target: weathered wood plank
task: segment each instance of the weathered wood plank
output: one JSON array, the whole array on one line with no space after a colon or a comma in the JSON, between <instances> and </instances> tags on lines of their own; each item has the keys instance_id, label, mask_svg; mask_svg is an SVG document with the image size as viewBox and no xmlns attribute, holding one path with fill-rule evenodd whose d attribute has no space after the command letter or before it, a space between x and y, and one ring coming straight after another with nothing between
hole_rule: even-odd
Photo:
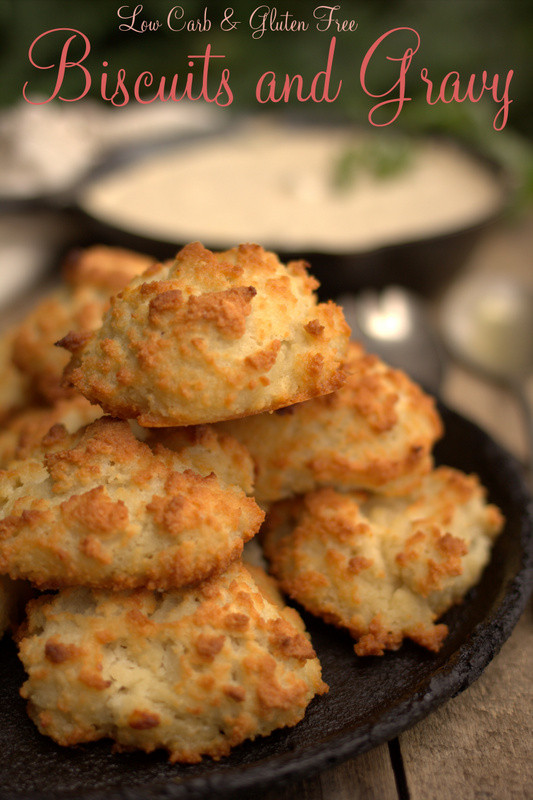
<instances>
[{"instance_id":1,"label":"weathered wood plank","mask_svg":"<svg viewBox=\"0 0 533 800\"><path fill-rule=\"evenodd\" d=\"M397 792L387 744L384 744L367 753L331 768L310 779L294 783L280 789L273 788L262 795L254 795L254 800L398 800Z\"/></svg>"},{"instance_id":2,"label":"weathered wood plank","mask_svg":"<svg viewBox=\"0 0 533 800\"><path fill-rule=\"evenodd\" d=\"M477 682L460 696L452 700L414 728L401 736L400 741L410 800L447 800L455 797L464 800L530 800L533 795L533 613L530 607L500 653Z\"/></svg>"},{"instance_id":3,"label":"weathered wood plank","mask_svg":"<svg viewBox=\"0 0 533 800\"><path fill-rule=\"evenodd\" d=\"M397 800L398 796L387 744L383 744L373 750L323 773L320 777L323 800Z\"/></svg>"},{"instance_id":4,"label":"weathered wood plank","mask_svg":"<svg viewBox=\"0 0 533 800\"><path fill-rule=\"evenodd\" d=\"M442 394L444 400L452 408L470 418L501 444L519 458L525 460L528 456L528 441L527 434L517 401L507 389L488 383L483 379L454 364L448 371Z\"/></svg>"}]
</instances>

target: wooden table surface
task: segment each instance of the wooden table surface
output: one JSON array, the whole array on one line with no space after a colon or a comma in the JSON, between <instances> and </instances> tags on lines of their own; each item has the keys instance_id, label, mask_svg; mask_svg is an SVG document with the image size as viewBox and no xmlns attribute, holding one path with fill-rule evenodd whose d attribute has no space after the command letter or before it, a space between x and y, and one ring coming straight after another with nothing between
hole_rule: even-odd
<instances>
[{"instance_id":1,"label":"wooden table surface","mask_svg":"<svg viewBox=\"0 0 533 800\"><path fill-rule=\"evenodd\" d=\"M258 800L533 800L533 605L531 601L510 638L482 675L471 687L394 740L307 780L252 795ZM450 362L441 397L449 405L475 421L520 458L527 458L526 440L519 411L513 398L508 392L468 372L454 363ZM507 223L491 233L472 255L462 280L476 272L513 274L533 287L533 219L531 215ZM440 303L436 300L434 310L437 321ZM530 400L533 404L533 386L528 386Z\"/></svg>"},{"instance_id":2,"label":"wooden table surface","mask_svg":"<svg viewBox=\"0 0 533 800\"><path fill-rule=\"evenodd\" d=\"M309 779L285 786L259 789L248 797L256 800L531 800L533 796L532 710L533 640L533 608L531 602L511 637L475 684L396 739ZM450 364L442 394L446 403L477 422L521 459L527 456L521 418L513 398L505 391L471 374L455 364ZM478 271L514 274L533 285L533 215L506 224L495 230L475 251L467 268L467 274ZM10 312L4 310L2 322L5 326L21 314L23 306L31 307L35 298L29 295ZM533 403L533 389L530 385L530 398Z\"/></svg>"}]
</instances>

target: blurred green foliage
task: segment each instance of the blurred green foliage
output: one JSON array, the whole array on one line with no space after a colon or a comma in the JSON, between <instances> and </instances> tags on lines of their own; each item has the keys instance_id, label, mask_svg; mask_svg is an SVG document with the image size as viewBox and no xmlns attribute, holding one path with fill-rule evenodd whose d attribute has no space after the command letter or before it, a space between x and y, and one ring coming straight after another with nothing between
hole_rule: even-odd
<instances>
[{"instance_id":1,"label":"blurred green foliage","mask_svg":"<svg viewBox=\"0 0 533 800\"><path fill-rule=\"evenodd\" d=\"M184 81L188 68L186 55L203 53L209 41L214 54L225 56L224 65L230 69L230 83L234 96L233 111L297 113L330 120L346 119L368 125L368 110L378 101L367 96L361 87L359 72L364 55L380 35L397 27L413 27L420 36L420 47L407 74L407 95L411 98L392 127L418 131L446 131L458 135L517 166L528 185L533 183L533 170L528 140L533 130L533 71L531 55L533 23L533 3L529 0L401 0L330 1L329 5L339 5L338 18L355 19L359 26L352 32L317 32L312 24L306 32L267 32L260 38L253 38L248 21L252 10L260 5L312 22L314 7L328 4L317 0L277 0L266 4L241 0L218 2L207 0L145 0L141 17L165 22L157 32L120 31L117 10L124 5L133 10L138 3L125 3L120 0L0 0L0 107L21 100L23 84L30 79L32 92L50 93L55 70L36 70L28 61L28 46L41 32L60 27L74 28L88 35L92 50L86 61L93 79L90 96L100 99L100 76L106 68L111 86L120 67L131 82L145 69L157 76L179 74ZM449 71L457 69L465 86L469 76L486 70L490 78L497 72L503 78L513 68L509 121L503 133L494 132L492 125L498 106L488 92L481 102L428 105L425 99L426 86L419 76L423 66L437 85ZM264 71L274 70L278 76L301 74L307 82L325 66L330 39L334 33L337 37L332 83L342 79L343 89L334 103L285 103L260 105L255 98L255 82ZM210 32L174 32L165 23L169 10L178 4L184 8L187 19L201 18L206 7L213 24ZM376 92L388 90L398 77L398 63L385 59L383 53L370 66L369 81ZM57 62L59 45L56 33L39 42L39 59L42 64ZM65 96L77 96L82 76L79 70L67 70L64 85ZM236 30L230 32L219 29L225 7L233 7L233 19L242 21ZM221 68L218 61L211 77L218 86Z\"/></svg>"},{"instance_id":2,"label":"blurred green foliage","mask_svg":"<svg viewBox=\"0 0 533 800\"><path fill-rule=\"evenodd\" d=\"M120 31L117 11L122 5L132 10L140 3L124 3L120 0L0 0L0 105L19 100L23 83L31 77L32 85L46 92L51 80L50 72L33 68L28 61L28 46L42 32L59 27L72 27L86 33L93 49L87 61L94 76L92 93L98 97L98 80L104 58L108 61L110 74L122 67L132 76L146 69L158 75L187 71L186 54L203 52L208 41L214 53L226 55L225 63L230 69L236 106L260 110L253 93L256 78L265 70L275 70L279 75L299 73L308 78L324 67L330 36L335 31L317 32L312 25L306 33L266 32L263 37L254 39L247 20L255 7L277 8L279 18L287 10L296 18L312 22L312 11L322 1L282 0L263 4L233 0L234 19L241 22L235 31L222 31L218 23L227 4L205 0L145 0L140 18L165 20L171 7L181 4L188 19L202 18L205 7L214 24L209 32L174 32L164 24L157 32ZM531 65L533 2L524 0L430 0L338 0L338 17L356 19L357 31L337 33L334 73L347 85L335 103L334 112L364 119L370 103L359 84L359 69L363 55L381 34L398 26L416 28L422 43L407 77L408 91L414 102L426 92L418 73L423 65L437 81L451 70L458 70L465 79L485 68L490 75L513 69L511 125L529 134L533 128L533 69ZM398 66L383 59L373 66L373 83L389 87ZM58 40L52 36L40 41L39 57L44 64L57 60ZM73 69L65 78L73 86L79 77ZM323 106L312 110L332 112Z\"/></svg>"},{"instance_id":3,"label":"blurred green foliage","mask_svg":"<svg viewBox=\"0 0 533 800\"><path fill-rule=\"evenodd\" d=\"M368 173L380 180L385 180L396 175L403 170L408 168L412 159L413 149L413 143L411 139L397 134L383 133L378 136L369 137L366 141L355 143L342 151L333 166L331 181L333 187L340 191L351 188L361 174Z\"/></svg>"}]
</instances>

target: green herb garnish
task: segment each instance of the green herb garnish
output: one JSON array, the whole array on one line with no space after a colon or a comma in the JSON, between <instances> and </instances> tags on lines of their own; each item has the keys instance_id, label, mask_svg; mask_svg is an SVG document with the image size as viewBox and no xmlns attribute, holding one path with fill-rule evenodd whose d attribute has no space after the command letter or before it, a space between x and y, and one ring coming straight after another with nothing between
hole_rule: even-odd
<instances>
[{"instance_id":1,"label":"green herb garnish","mask_svg":"<svg viewBox=\"0 0 533 800\"><path fill-rule=\"evenodd\" d=\"M361 174L366 172L379 179L385 180L393 177L408 167L411 161L413 151L411 143L402 137L384 136L378 136L358 144L353 144L346 147L333 164L332 177L332 184L335 189L341 191L350 188Z\"/></svg>"}]
</instances>

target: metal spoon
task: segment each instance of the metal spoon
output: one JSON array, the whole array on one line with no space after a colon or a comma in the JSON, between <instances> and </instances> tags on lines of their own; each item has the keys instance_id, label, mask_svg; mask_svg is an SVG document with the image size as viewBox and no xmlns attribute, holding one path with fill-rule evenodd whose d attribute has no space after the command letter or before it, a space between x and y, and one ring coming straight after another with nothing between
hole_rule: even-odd
<instances>
[{"instance_id":1,"label":"metal spoon","mask_svg":"<svg viewBox=\"0 0 533 800\"><path fill-rule=\"evenodd\" d=\"M533 413L526 394L526 382L533 372L533 288L503 276L478 276L460 284L449 292L442 304L441 314L443 334L451 351L467 365L510 389L519 403L527 433L529 449L529 462L533 461Z\"/></svg>"},{"instance_id":2,"label":"metal spoon","mask_svg":"<svg viewBox=\"0 0 533 800\"><path fill-rule=\"evenodd\" d=\"M445 372L445 351L435 330L429 319L424 302L411 292L396 286L392 286L379 293L373 290L366 290L356 295L342 295L337 301L343 308L346 319L352 330L352 337L360 341L368 352L377 354L391 366L405 370L412 378L433 394L438 394Z\"/></svg>"}]
</instances>

